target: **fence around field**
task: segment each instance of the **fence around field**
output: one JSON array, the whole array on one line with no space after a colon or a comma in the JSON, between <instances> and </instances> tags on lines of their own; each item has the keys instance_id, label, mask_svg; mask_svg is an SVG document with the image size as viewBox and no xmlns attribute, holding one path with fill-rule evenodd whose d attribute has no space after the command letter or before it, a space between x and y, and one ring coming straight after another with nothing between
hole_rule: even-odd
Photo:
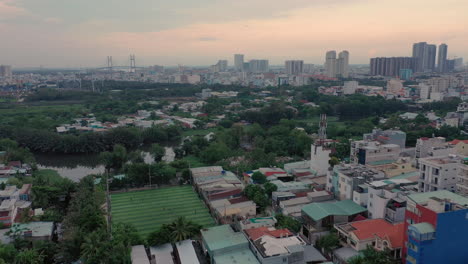
<instances>
[{"instance_id":1,"label":"fence around field","mask_svg":"<svg viewBox=\"0 0 468 264\"><path fill-rule=\"evenodd\" d=\"M180 216L185 216L187 219L206 227L214 225L215 223L204 203L193 190L191 186L177 186L158 189L143 190L132 192L124 192L111 195L112 209L112 216L114 224L119 222L133 224L142 235L146 235L151 232L158 230L164 224L168 224Z\"/></svg>"}]
</instances>

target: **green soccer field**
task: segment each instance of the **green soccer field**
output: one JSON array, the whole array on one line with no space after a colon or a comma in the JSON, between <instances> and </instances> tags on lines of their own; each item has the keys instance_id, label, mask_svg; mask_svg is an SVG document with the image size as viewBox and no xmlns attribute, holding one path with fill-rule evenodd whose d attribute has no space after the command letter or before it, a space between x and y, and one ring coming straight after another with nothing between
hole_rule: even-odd
<instances>
[{"instance_id":1,"label":"green soccer field","mask_svg":"<svg viewBox=\"0 0 468 264\"><path fill-rule=\"evenodd\" d=\"M113 223L126 223L133 224L144 237L151 232L158 230L164 224L169 224L178 217L184 216L188 219L205 227L214 225L215 223L204 204L193 190L191 186L180 186L176 187L169 187L160 189L122 193L111 195L112 211L112 215Z\"/></svg>"}]
</instances>

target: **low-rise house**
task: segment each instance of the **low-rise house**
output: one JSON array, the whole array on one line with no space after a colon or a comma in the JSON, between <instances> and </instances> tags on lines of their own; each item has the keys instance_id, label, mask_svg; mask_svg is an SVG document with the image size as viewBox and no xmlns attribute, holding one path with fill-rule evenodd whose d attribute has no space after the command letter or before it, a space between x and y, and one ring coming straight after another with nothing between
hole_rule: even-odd
<instances>
[{"instance_id":1,"label":"low-rise house","mask_svg":"<svg viewBox=\"0 0 468 264\"><path fill-rule=\"evenodd\" d=\"M255 264L259 263L257 259L253 254L249 247L249 243L243 233L234 231L229 225L222 225L203 229L201 230L202 242L202 248L212 264L226 264L230 263Z\"/></svg>"},{"instance_id":2,"label":"low-rise house","mask_svg":"<svg viewBox=\"0 0 468 264\"><path fill-rule=\"evenodd\" d=\"M301 192L311 190L310 185L306 184L302 182L285 182L278 180L273 180L275 181L271 181L271 183L277 186L277 191L280 192Z\"/></svg>"},{"instance_id":3,"label":"low-rise house","mask_svg":"<svg viewBox=\"0 0 468 264\"><path fill-rule=\"evenodd\" d=\"M293 234L287 229L279 229L264 227L249 229L244 230L245 233L250 243L251 248L260 263L290 263L295 264L318 263L327 260L320 254L306 254L307 251L318 253L317 251L314 252L312 246L308 246L300 237Z\"/></svg>"},{"instance_id":4,"label":"low-rise house","mask_svg":"<svg viewBox=\"0 0 468 264\"><path fill-rule=\"evenodd\" d=\"M353 164L361 164L365 165L368 164L375 165L391 163L395 162L399 158L401 151L401 147L396 144L383 144L377 141L361 140L357 141L353 141L351 144L351 148L350 159Z\"/></svg>"},{"instance_id":5,"label":"low-rise house","mask_svg":"<svg viewBox=\"0 0 468 264\"><path fill-rule=\"evenodd\" d=\"M135 245L137 246L132 246L131 254L131 258L132 264L150 264L146 250L144 245Z\"/></svg>"},{"instance_id":6,"label":"low-rise house","mask_svg":"<svg viewBox=\"0 0 468 264\"><path fill-rule=\"evenodd\" d=\"M211 202L210 205L214 210L217 221L223 224L229 224L234 223L238 219L244 219L256 216L256 204L252 201L247 201L239 203L231 203L226 198L222 200L216 200Z\"/></svg>"},{"instance_id":7,"label":"low-rise house","mask_svg":"<svg viewBox=\"0 0 468 264\"><path fill-rule=\"evenodd\" d=\"M281 201L279 205L279 210L282 214L299 218L301 217L301 213L302 207L313 202L320 202L333 200L333 194L327 191L316 191L312 192L308 192L306 196L294 198L289 200Z\"/></svg>"},{"instance_id":8,"label":"low-rise house","mask_svg":"<svg viewBox=\"0 0 468 264\"><path fill-rule=\"evenodd\" d=\"M27 201L20 200L14 199L9 199L7 200L3 200L0 205L0 223L1 223L6 226L10 226L17 221L17 220L21 213L31 207L31 202Z\"/></svg>"},{"instance_id":9,"label":"low-rise house","mask_svg":"<svg viewBox=\"0 0 468 264\"><path fill-rule=\"evenodd\" d=\"M168 243L166 243L166 244L154 247L150 247L150 251L151 259L152 263L156 263L157 264L161 263L168 264L174 264L173 249L173 248L172 244Z\"/></svg>"},{"instance_id":10,"label":"low-rise house","mask_svg":"<svg viewBox=\"0 0 468 264\"><path fill-rule=\"evenodd\" d=\"M180 241L175 243L177 251L176 252L175 256L178 261L178 263L183 264L198 264L200 263L198 259L198 257L193 244L193 240L187 239L189 240Z\"/></svg>"},{"instance_id":11,"label":"low-rise house","mask_svg":"<svg viewBox=\"0 0 468 264\"><path fill-rule=\"evenodd\" d=\"M302 220L303 224L302 229L302 233L310 242L314 242L320 235L329 230L335 224L352 222L357 216L365 216L367 210L359 205L350 200L342 200L344 201L314 203L307 205L302 208Z\"/></svg>"},{"instance_id":12,"label":"low-rise house","mask_svg":"<svg viewBox=\"0 0 468 264\"><path fill-rule=\"evenodd\" d=\"M37 240L47 241L51 241L53 237L54 231L54 222L30 222L28 223L23 223L21 224L17 223L12 225L10 229L11 233L17 233L21 238L33 241L39 241Z\"/></svg>"},{"instance_id":13,"label":"low-rise house","mask_svg":"<svg viewBox=\"0 0 468 264\"><path fill-rule=\"evenodd\" d=\"M370 246L379 251L383 251L388 250L393 258L398 261L402 256L402 250L404 242L404 223L392 224L383 219L372 219L370 220L366 220L340 224L336 224L335 227L337 229L339 238L344 245L352 248L357 251L363 250Z\"/></svg>"},{"instance_id":14,"label":"low-rise house","mask_svg":"<svg viewBox=\"0 0 468 264\"><path fill-rule=\"evenodd\" d=\"M274 227L277 222L276 218L272 216L268 216L270 217L261 217L251 218L239 221L238 222L238 226L239 230L249 229L263 227Z\"/></svg>"}]
</instances>

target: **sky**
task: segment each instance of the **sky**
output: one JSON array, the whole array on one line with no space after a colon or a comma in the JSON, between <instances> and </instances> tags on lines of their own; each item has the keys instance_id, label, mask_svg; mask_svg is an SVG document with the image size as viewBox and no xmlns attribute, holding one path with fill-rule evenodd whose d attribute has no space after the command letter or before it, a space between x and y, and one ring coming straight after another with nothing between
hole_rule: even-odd
<instances>
[{"instance_id":1,"label":"sky","mask_svg":"<svg viewBox=\"0 0 468 264\"><path fill-rule=\"evenodd\" d=\"M412 43L424 41L435 44L447 43L449 57L468 57L468 1L463 0L259 0L34 0L0 0L0 63L18 67L105 67L107 56L113 56L114 65L129 65L129 54L135 54L137 66L158 65L213 65L220 59L226 59L233 65L233 53L245 53L245 59L269 59L271 65L282 64L289 59L303 59L305 63L322 64L327 50L349 50L351 64L368 64L371 56L411 56Z\"/></svg>"}]
</instances>

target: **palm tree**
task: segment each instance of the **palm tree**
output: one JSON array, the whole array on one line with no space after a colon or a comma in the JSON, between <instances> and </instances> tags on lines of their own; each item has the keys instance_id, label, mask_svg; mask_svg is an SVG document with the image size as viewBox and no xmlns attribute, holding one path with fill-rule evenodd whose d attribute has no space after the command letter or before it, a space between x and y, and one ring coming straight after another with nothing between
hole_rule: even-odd
<instances>
[{"instance_id":1,"label":"palm tree","mask_svg":"<svg viewBox=\"0 0 468 264\"><path fill-rule=\"evenodd\" d=\"M109 243L107 234L103 230L99 230L89 234L85 239L84 243L81 246L81 255L86 261L86 263L107 263L107 260L111 252L108 252L108 245Z\"/></svg>"},{"instance_id":2,"label":"palm tree","mask_svg":"<svg viewBox=\"0 0 468 264\"><path fill-rule=\"evenodd\" d=\"M190 238L200 233L201 226L192 222L192 221L188 220L184 217L178 217L174 222L169 225L169 229L171 232L173 242L175 242L185 240Z\"/></svg>"},{"instance_id":3,"label":"palm tree","mask_svg":"<svg viewBox=\"0 0 468 264\"><path fill-rule=\"evenodd\" d=\"M15 264L39 264L43 263L43 260L44 256L34 249L28 249L21 251L15 258Z\"/></svg>"}]
</instances>

